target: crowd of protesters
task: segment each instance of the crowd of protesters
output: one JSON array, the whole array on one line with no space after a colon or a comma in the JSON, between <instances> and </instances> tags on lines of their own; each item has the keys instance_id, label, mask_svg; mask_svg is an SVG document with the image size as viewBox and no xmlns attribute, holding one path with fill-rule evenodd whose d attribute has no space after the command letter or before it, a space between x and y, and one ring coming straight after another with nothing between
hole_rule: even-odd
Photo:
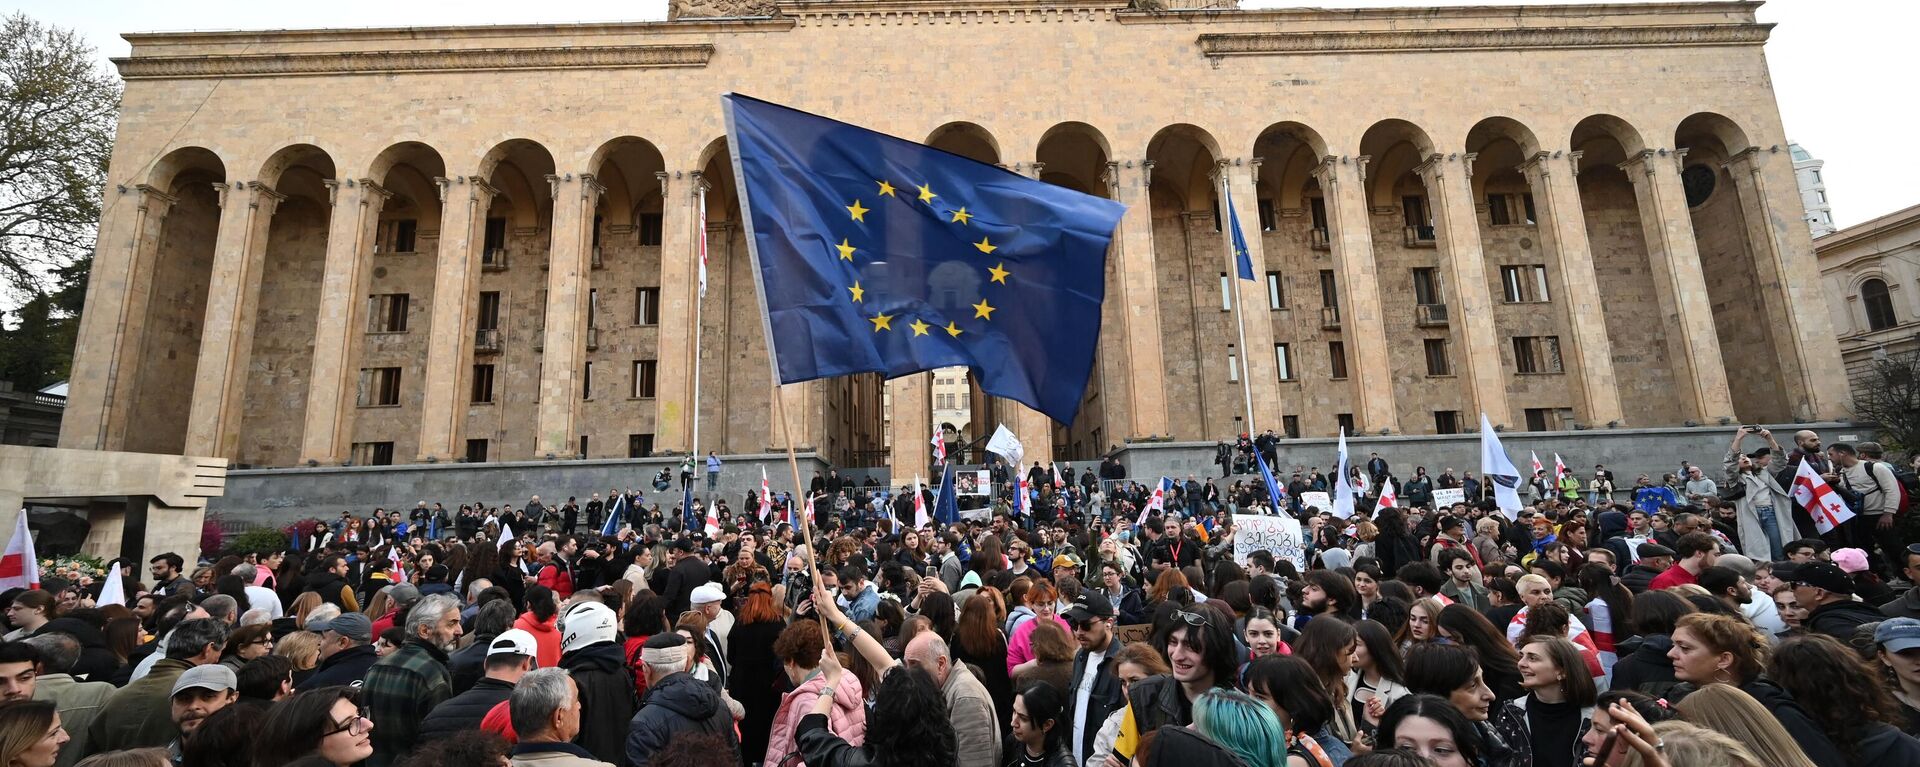
<instances>
[{"instance_id":1,"label":"crowd of protesters","mask_svg":"<svg viewBox=\"0 0 1920 767\"><path fill-rule=\"evenodd\" d=\"M351 512L273 552L109 564L128 602L98 605L103 583L44 582L41 589L9 592L0 668L0 767L415 765L853 767L1536 767L1867 767L1920 762L1920 546L1908 546L1905 490L1913 471L1885 463L1873 444L1825 446L1809 431L1784 451L1766 431L1741 430L1714 476L1694 466L1618 489L1603 465L1588 483L1564 474L1525 481L1526 507L1503 513L1474 476L1417 467L1403 479L1379 454L1354 467L1352 515L1301 503L1330 482L1312 466L1284 470L1277 500L1260 478L1176 481L1158 496L1110 460L1094 470L1036 466L1021 476L1032 495L1016 506L1003 493L959 520L914 527L932 496L818 475L804 497L729 501L702 493L683 510L664 473L652 486L668 508L627 490L563 501ZM1859 523L1820 536L1777 475L1810 461L1857 510ZM1301 558L1265 549L1235 556L1235 515L1292 514L1303 523ZM1263 436L1224 447L1221 466L1233 472L1273 444ZM1436 507L1436 491L1455 488L1463 502ZM720 463L707 461L709 494Z\"/></svg>"}]
</instances>

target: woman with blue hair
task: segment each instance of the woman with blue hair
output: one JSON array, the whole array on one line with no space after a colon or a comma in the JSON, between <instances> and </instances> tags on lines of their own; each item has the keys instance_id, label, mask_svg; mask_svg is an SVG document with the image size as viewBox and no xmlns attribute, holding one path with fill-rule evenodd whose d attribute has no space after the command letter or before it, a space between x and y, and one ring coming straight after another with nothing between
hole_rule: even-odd
<instances>
[{"instance_id":1,"label":"woman with blue hair","mask_svg":"<svg viewBox=\"0 0 1920 767\"><path fill-rule=\"evenodd\" d=\"M1214 689L1202 694L1193 704L1193 728L1241 758L1250 767L1287 767L1287 747L1284 731L1277 717L1267 705L1244 693L1222 689Z\"/></svg>"}]
</instances>

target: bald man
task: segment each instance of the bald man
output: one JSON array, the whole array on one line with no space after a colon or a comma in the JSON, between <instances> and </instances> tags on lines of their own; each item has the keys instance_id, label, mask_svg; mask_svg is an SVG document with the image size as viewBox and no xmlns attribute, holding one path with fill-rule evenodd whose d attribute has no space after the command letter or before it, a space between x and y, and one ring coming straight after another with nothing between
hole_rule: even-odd
<instances>
[{"instance_id":1,"label":"bald man","mask_svg":"<svg viewBox=\"0 0 1920 767\"><path fill-rule=\"evenodd\" d=\"M947 704L958 747L957 767L997 767L1001 731L990 694L964 663L954 663L948 644L935 632L922 632L909 643L903 655L907 666L927 671L941 687Z\"/></svg>"}]
</instances>

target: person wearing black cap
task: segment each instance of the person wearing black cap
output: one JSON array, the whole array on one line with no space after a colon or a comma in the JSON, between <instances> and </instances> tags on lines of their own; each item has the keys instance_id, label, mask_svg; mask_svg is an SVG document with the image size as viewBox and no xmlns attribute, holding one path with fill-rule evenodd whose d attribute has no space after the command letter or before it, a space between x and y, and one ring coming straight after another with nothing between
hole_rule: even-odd
<instances>
[{"instance_id":1,"label":"person wearing black cap","mask_svg":"<svg viewBox=\"0 0 1920 767\"><path fill-rule=\"evenodd\" d=\"M711 568L701 556L693 539L683 537L675 541L672 550L675 560L668 573L665 587L661 594L668 602L668 616L677 616L691 609L691 597L695 589L711 580Z\"/></svg>"},{"instance_id":2,"label":"person wearing black cap","mask_svg":"<svg viewBox=\"0 0 1920 767\"><path fill-rule=\"evenodd\" d=\"M1829 562L1815 562L1797 567L1792 581L1797 602L1811 611L1804 623L1808 630L1829 635L1843 642L1850 642L1860 624L1883 621L1884 616L1871 606L1853 599L1854 580L1837 565Z\"/></svg>"},{"instance_id":3,"label":"person wearing black cap","mask_svg":"<svg viewBox=\"0 0 1920 767\"><path fill-rule=\"evenodd\" d=\"M1737 539L1740 543L1740 553L1756 561L1773 561L1784 559L1783 544L1797 536L1791 512L1793 502L1790 495L1770 469L1773 454L1783 452L1769 430L1750 431L1750 427L1740 426L1724 459L1725 488L1736 511ZM1741 446L1746 438L1756 434L1769 444L1750 453L1741 453Z\"/></svg>"},{"instance_id":4,"label":"person wearing black cap","mask_svg":"<svg viewBox=\"0 0 1920 767\"><path fill-rule=\"evenodd\" d=\"M1113 631L1116 612L1110 601L1096 590L1086 589L1079 594L1063 615L1080 647L1075 654L1067 700L1066 722L1071 729L1070 747L1076 764L1084 764L1102 725L1111 713L1125 704L1124 689L1117 672L1118 656L1123 645Z\"/></svg>"},{"instance_id":5,"label":"person wearing black cap","mask_svg":"<svg viewBox=\"0 0 1920 767\"><path fill-rule=\"evenodd\" d=\"M1639 559L1629 566L1621 578L1621 582L1636 594L1649 590L1652 581L1672 565L1674 554L1672 549L1657 543L1642 543L1635 551Z\"/></svg>"}]
</instances>

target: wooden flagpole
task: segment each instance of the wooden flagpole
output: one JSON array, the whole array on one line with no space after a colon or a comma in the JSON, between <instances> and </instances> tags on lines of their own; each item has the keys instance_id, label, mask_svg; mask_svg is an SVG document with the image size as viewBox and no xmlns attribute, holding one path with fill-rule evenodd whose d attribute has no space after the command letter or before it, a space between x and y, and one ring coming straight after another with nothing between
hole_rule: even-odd
<instances>
[{"instance_id":1,"label":"wooden flagpole","mask_svg":"<svg viewBox=\"0 0 1920 767\"><path fill-rule=\"evenodd\" d=\"M797 462L797 457L784 407L782 392L783 387L778 381L778 374L776 370L771 396L775 417L778 422L796 494L801 486L801 478ZM815 498L808 496L805 509L798 514L806 554L805 558L812 588L817 591L821 582L817 562L818 552L814 545L811 532ZM832 630L823 617L819 621L825 646L829 648L833 647ZM815 614L820 617L819 606L815 605Z\"/></svg>"}]
</instances>

